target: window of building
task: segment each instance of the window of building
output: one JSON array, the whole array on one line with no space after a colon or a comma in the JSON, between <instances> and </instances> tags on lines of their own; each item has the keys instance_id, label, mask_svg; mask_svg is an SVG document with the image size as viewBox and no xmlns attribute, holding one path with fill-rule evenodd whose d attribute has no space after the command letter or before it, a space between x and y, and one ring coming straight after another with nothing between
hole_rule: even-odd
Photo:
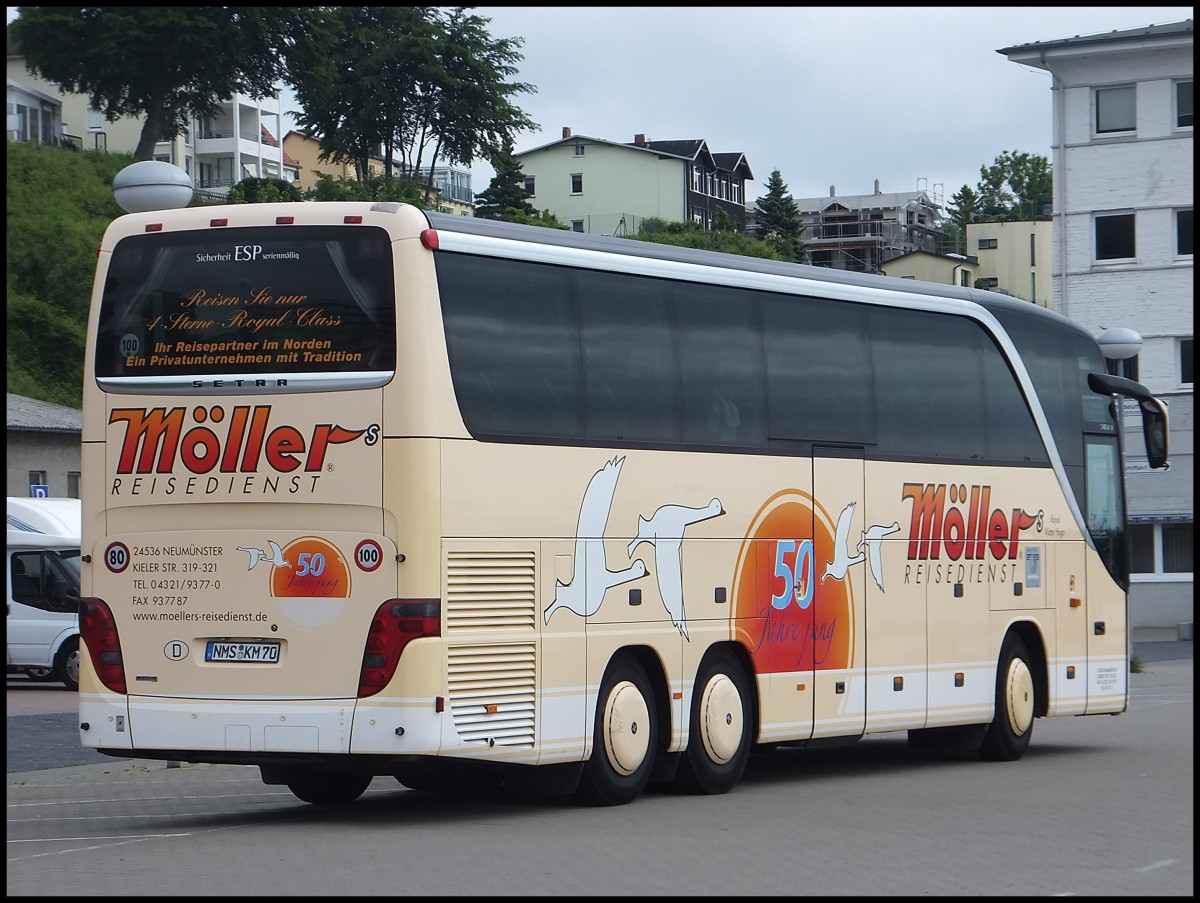
<instances>
[{"instance_id":1,"label":"window of building","mask_svg":"<svg viewBox=\"0 0 1200 903\"><path fill-rule=\"evenodd\" d=\"M1193 384L1193 338L1187 338L1185 339L1180 339L1179 346L1180 374L1180 382L1188 384Z\"/></svg>"},{"instance_id":2,"label":"window of building","mask_svg":"<svg viewBox=\"0 0 1200 903\"><path fill-rule=\"evenodd\" d=\"M1031 232L1029 239L1030 266L1036 266L1036 235Z\"/></svg>"},{"instance_id":3,"label":"window of building","mask_svg":"<svg viewBox=\"0 0 1200 903\"><path fill-rule=\"evenodd\" d=\"M571 194L581 194L583 191L583 175L580 173L574 173L570 175L571 189Z\"/></svg>"},{"instance_id":4,"label":"window of building","mask_svg":"<svg viewBox=\"0 0 1200 903\"><path fill-rule=\"evenodd\" d=\"M47 486L47 476L45 471L32 470L28 472L30 495L33 496L33 487L38 486Z\"/></svg>"},{"instance_id":5,"label":"window of building","mask_svg":"<svg viewBox=\"0 0 1200 903\"><path fill-rule=\"evenodd\" d=\"M1193 209L1189 208L1190 209L1176 211L1177 231L1177 255L1184 256L1193 256Z\"/></svg>"},{"instance_id":6,"label":"window of building","mask_svg":"<svg viewBox=\"0 0 1200 903\"><path fill-rule=\"evenodd\" d=\"M574 155L578 157L585 155L585 146L577 143L574 147Z\"/></svg>"},{"instance_id":7,"label":"window of building","mask_svg":"<svg viewBox=\"0 0 1200 903\"><path fill-rule=\"evenodd\" d=\"M1194 569L1193 538L1194 534L1193 523L1172 523L1132 523L1129 530L1131 542L1131 572L1135 574L1156 575L1179 574L1192 574Z\"/></svg>"},{"instance_id":8,"label":"window of building","mask_svg":"<svg viewBox=\"0 0 1200 903\"><path fill-rule=\"evenodd\" d=\"M981 277L975 280L974 285L976 288L985 289L995 289L998 285L998 277Z\"/></svg>"},{"instance_id":9,"label":"window of building","mask_svg":"<svg viewBox=\"0 0 1200 903\"><path fill-rule=\"evenodd\" d=\"M998 240L994 238L986 238L978 240L978 250L993 249L997 249L998 245Z\"/></svg>"},{"instance_id":10,"label":"window of building","mask_svg":"<svg viewBox=\"0 0 1200 903\"><path fill-rule=\"evenodd\" d=\"M690 174L691 190L695 192L701 192L703 188L703 173L699 167L694 165L690 167Z\"/></svg>"},{"instance_id":11,"label":"window of building","mask_svg":"<svg viewBox=\"0 0 1200 903\"><path fill-rule=\"evenodd\" d=\"M1095 219L1095 259L1100 260L1126 259L1135 257L1135 213L1099 215Z\"/></svg>"},{"instance_id":12,"label":"window of building","mask_svg":"<svg viewBox=\"0 0 1200 903\"><path fill-rule=\"evenodd\" d=\"M1193 80L1176 82L1176 126L1180 128L1191 128L1193 124Z\"/></svg>"},{"instance_id":13,"label":"window of building","mask_svg":"<svg viewBox=\"0 0 1200 903\"><path fill-rule=\"evenodd\" d=\"M535 193L535 176L526 176L524 183L524 190L527 196L533 196Z\"/></svg>"},{"instance_id":14,"label":"window of building","mask_svg":"<svg viewBox=\"0 0 1200 903\"><path fill-rule=\"evenodd\" d=\"M1106 134L1136 130L1136 89L1133 85L1121 87L1099 88L1095 90L1096 134Z\"/></svg>"},{"instance_id":15,"label":"window of building","mask_svg":"<svg viewBox=\"0 0 1200 903\"><path fill-rule=\"evenodd\" d=\"M573 231L579 233L584 233L584 220L571 220L571 226Z\"/></svg>"},{"instance_id":16,"label":"window of building","mask_svg":"<svg viewBox=\"0 0 1200 903\"><path fill-rule=\"evenodd\" d=\"M81 472L69 471L67 475L67 496L71 498L80 498L80 486Z\"/></svg>"}]
</instances>

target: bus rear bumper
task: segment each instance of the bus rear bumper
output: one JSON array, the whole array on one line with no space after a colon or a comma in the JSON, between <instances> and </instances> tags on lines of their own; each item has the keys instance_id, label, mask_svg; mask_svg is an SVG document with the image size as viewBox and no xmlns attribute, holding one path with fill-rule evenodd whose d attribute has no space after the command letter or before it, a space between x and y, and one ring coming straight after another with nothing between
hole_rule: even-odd
<instances>
[{"instance_id":1,"label":"bus rear bumper","mask_svg":"<svg viewBox=\"0 0 1200 903\"><path fill-rule=\"evenodd\" d=\"M204 699L168 699L140 696L98 696L80 699L81 742L84 746L112 750L184 750L222 754L265 753L344 754L350 752L350 733L356 699L240 701ZM213 762L226 757L213 756Z\"/></svg>"}]
</instances>

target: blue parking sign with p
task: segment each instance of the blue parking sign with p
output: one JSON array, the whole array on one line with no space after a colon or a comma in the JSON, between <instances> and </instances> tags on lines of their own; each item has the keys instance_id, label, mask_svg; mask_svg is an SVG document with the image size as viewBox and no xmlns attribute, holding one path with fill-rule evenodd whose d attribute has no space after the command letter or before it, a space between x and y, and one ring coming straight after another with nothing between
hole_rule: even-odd
<instances>
[{"instance_id":1,"label":"blue parking sign with p","mask_svg":"<svg viewBox=\"0 0 1200 903\"><path fill-rule=\"evenodd\" d=\"M43 484L33 484L30 488L32 498L48 498L50 495L48 486Z\"/></svg>"}]
</instances>

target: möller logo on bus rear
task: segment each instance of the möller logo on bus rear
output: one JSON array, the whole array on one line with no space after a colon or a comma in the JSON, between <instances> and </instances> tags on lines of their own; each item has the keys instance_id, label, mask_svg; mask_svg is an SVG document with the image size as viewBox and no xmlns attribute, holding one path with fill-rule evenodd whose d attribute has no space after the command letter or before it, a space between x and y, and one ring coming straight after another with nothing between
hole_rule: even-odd
<instances>
[{"instance_id":1,"label":"m\u00f6ller logo on bus rear","mask_svg":"<svg viewBox=\"0 0 1200 903\"><path fill-rule=\"evenodd\" d=\"M359 442L373 447L381 437L378 423L355 429L331 423L318 423L305 430L287 423L272 422L272 405L202 406L191 408L113 408L108 424L125 427L116 458L116 473L109 488L110 495L163 494L211 494L218 491L247 491L249 480L258 479L264 492L311 492L330 467L334 447ZM178 475L179 466L188 473Z\"/></svg>"}]
</instances>

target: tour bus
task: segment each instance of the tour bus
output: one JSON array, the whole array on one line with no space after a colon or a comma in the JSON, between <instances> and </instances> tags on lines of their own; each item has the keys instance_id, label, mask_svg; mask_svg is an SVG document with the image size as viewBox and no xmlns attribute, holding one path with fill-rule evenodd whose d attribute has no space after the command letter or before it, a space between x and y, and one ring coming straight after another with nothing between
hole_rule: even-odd
<instances>
[{"instance_id":1,"label":"tour bus","mask_svg":"<svg viewBox=\"0 0 1200 903\"><path fill-rule=\"evenodd\" d=\"M1166 408L1139 383L1108 375L1095 337L1058 314L995 293L433 213L395 202L213 205L125 214L112 223L101 242L91 307L84 388L81 744L112 756L259 766L262 778L313 804L348 804L381 775L410 788L525 787L568 793L593 806L630 803L652 782L699 794L728 793L741 779L751 753L901 731L918 747L958 746L991 761L1021 758L1037 718L1122 713L1129 703L1128 556L1118 406L1128 397L1140 408L1150 466L1166 465Z\"/></svg>"}]
</instances>

